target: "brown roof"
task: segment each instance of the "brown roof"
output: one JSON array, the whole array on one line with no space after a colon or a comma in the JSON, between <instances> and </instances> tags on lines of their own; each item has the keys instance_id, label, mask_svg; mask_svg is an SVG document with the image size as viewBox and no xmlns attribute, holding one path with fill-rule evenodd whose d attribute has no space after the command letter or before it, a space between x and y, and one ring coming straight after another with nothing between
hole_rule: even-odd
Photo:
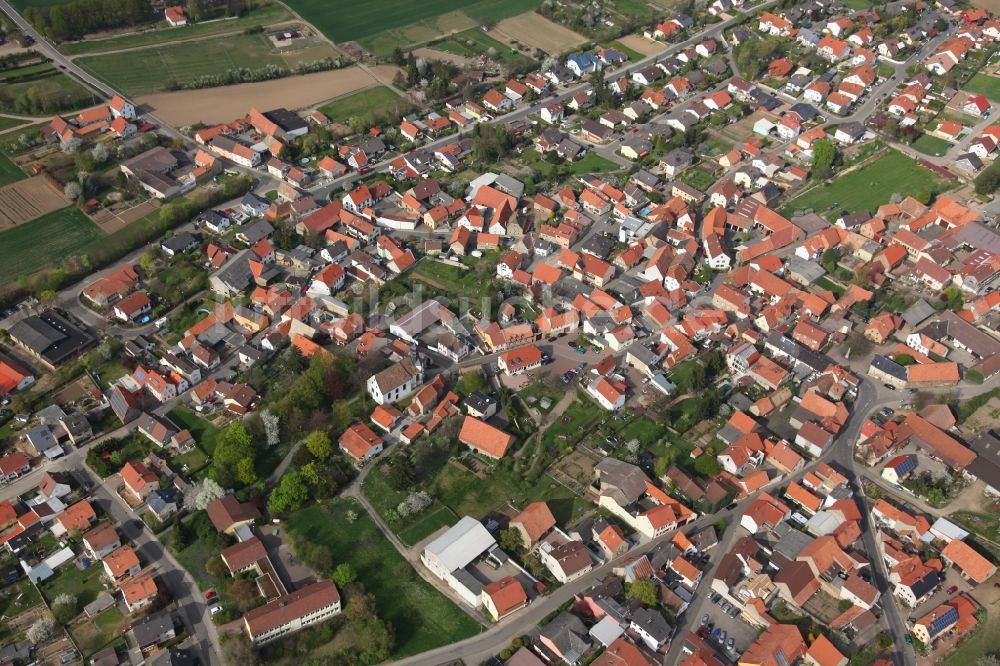
<instances>
[{"instance_id":1,"label":"brown roof","mask_svg":"<svg viewBox=\"0 0 1000 666\"><path fill-rule=\"evenodd\" d=\"M156 595L158 590L155 581L150 576L144 576L129 581L122 586L122 592L126 602L130 605Z\"/></svg>"},{"instance_id":2,"label":"brown roof","mask_svg":"<svg viewBox=\"0 0 1000 666\"><path fill-rule=\"evenodd\" d=\"M948 543L941 552L942 557L951 562L967 576L978 583L983 583L997 571L996 566L965 543L956 539Z\"/></svg>"},{"instance_id":3,"label":"brown roof","mask_svg":"<svg viewBox=\"0 0 1000 666\"><path fill-rule=\"evenodd\" d=\"M258 636L303 616L340 602L340 595L333 581L324 580L312 584L302 589L274 600L245 614L244 619L246 627L252 636Z\"/></svg>"},{"instance_id":4,"label":"brown roof","mask_svg":"<svg viewBox=\"0 0 1000 666\"><path fill-rule=\"evenodd\" d=\"M119 540L119 536L115 528L111 524L103 523L85 533L82 538L89 545L92 550L98 551Z\"/></svg>"},{"instance_id":5,"label":"brown roof","mask_svg":"<svg viewBox=\"0 0 1000 666\"><path fill-rule=\"evenodd\" d=\"M510 525L519 524L523 527L529 538L533 542L537 541L550 529L555 525L556 521L546 503L542 501L537 501L528 505L516 516L510 521Z\"/></svg>"},{"instance_id":6,"label":"brown roof","mask_svg":"<svg viewBox=\"0 0 1000 666\"><path fill-rule=\"evenodd\" d=\"M499 459L504 456L513 439L511 435L472 416L466 416L459 434L459 441L491 457Z\"/></svg>"},{"instance_id":7,"label":"brown roof","mask_svg":"<svg viewBox=\"0 0 1000 666\"><path fill-rule=\"evenodd\" d=\"M527 603L527 596L521 584L511 576L507 576L483 587L483 593L491 598L498 614L503 615Z\"/></svg>"},{"instance_id":8,"label":"brown roof","mask_svg":"<svg viewBox=\"0 0 1000 666\"><path fill-rule=\"evenodd\" d=\"M592 666L651 666L655 663L648 659L638 647L621 636L611 644L596 660L592 662Z\"/></svg>"},{"instance_id":9,"label":"brown roof","mask_svg":"<svg viewBox=\"0 0 1000 666\"><path fill-rule=\"evenodd\" d=\"M221 557L232 572L234 573L267 556L263 543L255 536L227 548L221 552Z\"/></svg>"},{"instance_id":10,"label":"brown roof","mask_svg":"<svg viewBox=\"0 0 1000 666\"><path fill-rule=\"evenodd\" d=\"M232 495L226 495L210 503L207 507L207 512L213 524L217 530L224 532L236 523L256 520L260 518L261 514L253 504L240 502Z\"/></svg>"}]
</instances>

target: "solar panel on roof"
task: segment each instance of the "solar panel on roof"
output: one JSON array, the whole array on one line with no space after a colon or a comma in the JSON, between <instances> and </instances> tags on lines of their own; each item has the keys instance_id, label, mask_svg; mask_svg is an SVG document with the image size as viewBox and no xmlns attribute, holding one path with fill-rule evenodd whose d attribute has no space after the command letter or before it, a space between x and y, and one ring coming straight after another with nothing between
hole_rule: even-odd
<instances>
[{"instance_id":1,"label":"solar panel on roof","mask_svg":"<svg viewBox=\"0 0 1000 666\"><path fill-rule=\"evenodd\" d=\"M917 464L915 456L906 456L895 469L898 476L901 476L911 471L917 467Z\"/></svg>"},{"instance_id":2,"label":"solar panel on roof","mask_svg":"<svg viewBox=\"0 0 1000 666\"><path fill-rule=\"evenodd\" d=\"M933 620L930 624L929 632L931 636L935 636L958 621L958 614L957 610L953 608L949 608L944 614Z\"/></svg>"}]
</instances>

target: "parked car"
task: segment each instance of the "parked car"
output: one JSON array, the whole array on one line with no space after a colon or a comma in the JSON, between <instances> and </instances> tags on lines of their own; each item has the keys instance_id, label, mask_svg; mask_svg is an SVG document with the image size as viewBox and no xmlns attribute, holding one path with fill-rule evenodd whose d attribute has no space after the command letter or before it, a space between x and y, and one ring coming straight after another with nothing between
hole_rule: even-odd
<instances>
[{"instance_id":1,"label":"parked car","mask_svg":"<svg viewBox=\"0 0 1000 666\"><path fill-rule=\"evenodd\" d=\"M734 648L734 640L733 638L729 638L726 642L726 646L729 650L733 650Z\"/></svg>"},{"instance_id":2,"label":"parked car","mask_svg":"<svg viewBox=\"0 0 1000 666\"><path fill-rule=\"evenodd\" d=\"M727 614L731 611L733 607L730 603L727 602L722 605L722 611Z\"/></svg>"},{"instance_id":3,"label":"parked car","mask_svg":"<svg viewBox=\"0 0 1000 666\"><path fill-rule=\"evenodd\" d=\"M210 610L211 615L215 615L223 611L223 606L219 605L215 605L217 606L213 606Z\"/></svg>"},{"instance_id":4,"label":"parked car","mask_svg":"<svg viewBox=\"0 0 1000 666\"><path fill-rule=\"evenodd\" d=\"M709 616L710 615L706 614L701 618L701 626L706 626L709 620Z\"/></svg>"},{"instance_id":5,"label":"parked car","mask_svg":"<svg viewBox=\"0 0 1000 666\"><path fill-rule=\"evenodd\" d=\"M731 611L729 612L729 616L734 619L739 616L741 612L739 608L737 607L733 607Z\"/></svg>"},{"instance_id":6,"label":"parked car","mask_svg":"<svg viewBox=\"0 0 1000 666\"><path fill-rule=\"evenodd\" d=\"M948 588L946 592L949 595L956 593L958 591L958 587L957 586L953 586L949 588Z\"/></svg>"},{"instance_id":7,"label":"parked car","mask_svg":"<svg viewBox=\"0 0 1000 666\"><path fill-rule=\"evenodd\" d=\"M206 601L211 601L211 600L216 598L217 594L215 590L210 590L206 592L205 591L204 598Z\"/></svg>"}]
</instances>

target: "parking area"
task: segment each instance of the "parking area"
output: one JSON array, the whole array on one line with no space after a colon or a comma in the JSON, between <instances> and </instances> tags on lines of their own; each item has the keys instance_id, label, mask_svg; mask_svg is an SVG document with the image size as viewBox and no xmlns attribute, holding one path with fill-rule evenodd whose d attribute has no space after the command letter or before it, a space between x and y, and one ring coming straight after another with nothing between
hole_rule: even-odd
<instances>
[{"instance_id":1,"label":"parking area","mask_svg":"<svg viewBox=\"0 0 1000 666\"><path fill-rule=\"evenodd\" d=\"M546 340L539 343L539 347L543 353L548 354L553 361L544 367L544 373L553 380L561 382L561 378L566 372L573 371L578 374L568 385L579 381L580 364L584 364L584 369L589 365L594 364L606 355L606 352L597 351L591 346L586 346L583 353L578 351L576 333L570 333L558 338L553 343Z\"/></svg>"},{"instance_id":2,"label":"parking area","mask_svg":"<svg viewBox=\"0 0 1000 666\"><path fill-rule=\"evenodd\" d=\"M721 651L727 659L733 661L741 654L756 640L758 633L757 629L740 619L738 612L732 609L727 612L724 599L715 604L716 594L711 596L712 603L704 607L703 614L699 621L699 626L709 632L715 637L717 631L719 635L715 641L716 645L725 646ZM708 616L706 623L701 625L704 615ZM736 617L731 616L736 612Z\"/></svg>"}]
</instances>

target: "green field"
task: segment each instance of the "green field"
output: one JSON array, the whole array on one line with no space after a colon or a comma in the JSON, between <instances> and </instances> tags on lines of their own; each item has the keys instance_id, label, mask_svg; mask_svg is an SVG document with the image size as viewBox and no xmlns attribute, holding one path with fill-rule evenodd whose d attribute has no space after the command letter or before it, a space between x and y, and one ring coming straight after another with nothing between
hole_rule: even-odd
<instances>
[{"instance_id":1,"label":"green field","mask_svg":"<svg viewBox=\"0 0 1000 666\"><path fill-rule=\"evenodd\" d=\"M44 7L62 4L67 0L11 0L11 4L19 10L23 10L30 7Z\"/></svg>"},{"instance_id":2,"label":"green field","mask_svg":"<svg viewBox=\"0 0 1000 666\"><path fill-rule=\"evenodd\" d=\"M23 171L6 156L0 154L0 185L5 185L22 179L26 177Z\"/></svg>"},{"instance_id":3,"label":"green field","mask_svg":"<svg viewBox=\"0 0 1000 666\"><path fill-rule=\"evenodd\" d=\"M196 46L186 43L168 44L130 52L125 56L118 54L97 55L80 58L77 62L97 76L131 95L141 95L169 89L168 81L182 85L203 76L221 74L228 70L243 67L255 69L268 65L289 66L293 64L284 55L272 51L271 44L262 34L233 36L224 39L200 41ZM329 47L319 47L311 60L318 60L326 56L333 56L334 52Z\"/></svg>"},{"instance_id":4,"label":"green field","mask_svg":"<svg viewBox=\"0 0 1000 666\"><path fill-rule=\"evenodd\" d=\"M612 41L608 46L623 53L633 62L644 59L645 56L637 51L626 46L619 41Z\"/></svg>"},{"instance_id":5,"label":"green field","mask_svg":"<svg viewBox=\"0 0 1000 666\"><path fill-rule=\"evenodd\" d=\"M291 19L292 15L285 6L275 3L256 5L252 10L244 16L237 18L197 23L175 28L168 27L137 33L108 38L67 43L60 45L60 50L69 55L77 55L154 45L163 43L233 32L239 32L258 25L266 26ZM165 22L159 25L167 26Z\"/></svg>"},{"instance_id":6,"label":"green field","mask_svg":"<svg viewBox=\"0 0 1000 666\"><path fill-rule=\"evenodd\" d=\"M593 152L589 152L581 159L572 163L570 170L572 174L597 173L612 171L618 169L619 165Z\"/></svg>"},{"instance_id":7,"label":"green field","mask_svg":"<svg viewBox=\"0 0 1000 666\"><path fill-rule=\"evenodd\" d=\"M358 41L376 53L391 51L394 45L404 47L412 44L430 41L453 30L462 30L472 28L481 23L495 23L502 19L536 9L540 4L540 0L507 0L500 2L493 0L424 0L418 3L408 0L373 0L363 3L342 4L334 13L326 0L290 0L289 6L335 42ZM438 22L437 18L450 13L455 13L449 19Z\"/></svg>"},{"instance_id":8,"label":"green field","mask_svg":"<svg viewBox=\"0 0 1000 666\"><path fill-rule=\"evenodd\" d=\"M783 209L784 214L792 214L798 210L812 209L819 214L824 214L836 204L837 212L842 209L851 212L866 210L873 212L880 206L888 202L895 192L904 195L913 194L923 190L934 190L942 184L930 171L918 165L916 161L896 151L890 151L868 164L846 175L837 178L831 183L814 187L788 202Z\"/></svg>"},{"instance_id":9,"label":"green field","mask_svg":"<svg viewBox=\"0 0 1000 666\"><path fill-rule=\"evenodd\" d=\"M985 74L975 74L963 87L964 90L971 93L975 93L983 95L995 103L1000 101L1000 77L997 77Z\"/></svg>"},{"instance_id":10,"label":"green field","mask_svg":"<svg viewBox=\"0 0 1000 666\"><path fill-rule=\"evenodd\" d=\"M3 72L3 82L0 86L0 111L31 115L46 115L56 111L75 110L81 109L100 101L93 93L48 63L23 66Z\"/></svg>"},{"instance_id":11,"label":"green field","mask_svg":"<svg viewBox=\"0 0 1000 666\"><path fill-rule=\"evenodd\" d=\"M951 147L950 143L942 139L926 134L924 134L919 137L911 144L914 149L926 155L941 156L945 154Z\"/></svg>"},{"instance_id":12,"label":"green field","mask_svg":"<svg viewBox=\"0 0 1000 666\"><path fill-rule=\"evenodd\" d=\"M14 118L0 117L0 132L12 129L26 124L26 121Z\"/></svg>"},{"instance_id":13,"label":"green field","mask_svg":"<svg viewBox=\"0 0 1000 666\"><path fill-rule=\"evenodd\" d=\"M699 169L690 169L683 174L682 179L685 183L704 193L715 183L715 177L706 171Z\"/></svg>"},{"instance_id":14,"label":"green field","mask_svg":"<svg viewBox=\"0 0 1000 666\"><path fill-rule=\"evenodd\" d=\"M382 109L400 101L405 101L389 88L384 86L377 86L337 99L319 108L320 112L324 113L332 122L347 122L350 118L371 113L375 109Z\"/></svg>"},{"instance_id":15,"label":"green field","mask_svg":"<svg viewBox=\"0 0 1000 666\"><path fill-rule=\"evenodd\" d=\"M58 267L62 259L71 254L78 254L86 244L108 237L87 216L73 205L53 212L17 227L0 232L0 264L5 267L0 273L0 285L12 284L21 276L30 275L44 268Z\"/></svg>"},{"instance_id":16,"label":"green field","mask_svg":"<svg viewBox=\"0 0 1000 666\"><path fill-rule=\"evenodd\" d=\"M411 566L383 536L365 511L354 501L339 501L309 507L286 519L285 524L288 531L316 543L327 545L338 563L346 560L358 572L358 579L375 598L379 615L394 626L396 640L392 658L398 659L476 635L480 630L479 625L455 605L418 576ZM360 516L351 524L345 517L350 509Z\"/></svg>"}]
</instances>

